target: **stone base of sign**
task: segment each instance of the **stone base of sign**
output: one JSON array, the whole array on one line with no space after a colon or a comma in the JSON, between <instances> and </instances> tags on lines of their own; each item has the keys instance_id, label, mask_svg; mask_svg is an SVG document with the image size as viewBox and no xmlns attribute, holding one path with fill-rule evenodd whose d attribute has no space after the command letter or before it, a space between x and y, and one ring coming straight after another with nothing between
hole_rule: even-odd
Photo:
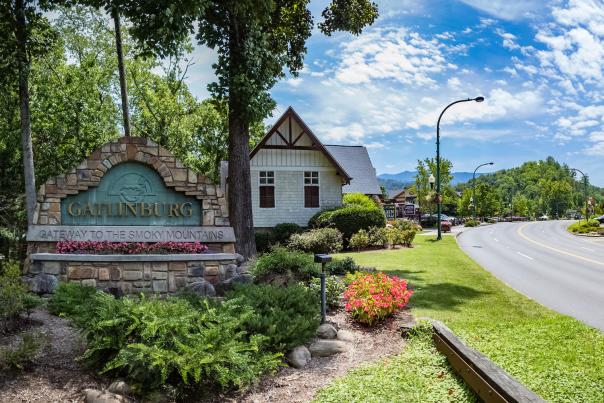
<instances>
[{"instance_id":1,"label":"stone base of sign","mask_svg":"<svg viewBox=\"0 0 604 403\"><path fill-rule=\"evenodd\" d=\"M30 255L29 271L25 274L26 280L42 274L55 276L60 282L74 282L95 287L99 289L113 292L117 290L124 294L135 294L146 292L165 294L177 292L191 284L203 280L210 282L218 290L224 289L223 284L239 274L238 268L242 260L240 255L229 253L214 253L193 255L189 254L153 255L80 255L39 253Z\"/></svg>"}]
</instances>

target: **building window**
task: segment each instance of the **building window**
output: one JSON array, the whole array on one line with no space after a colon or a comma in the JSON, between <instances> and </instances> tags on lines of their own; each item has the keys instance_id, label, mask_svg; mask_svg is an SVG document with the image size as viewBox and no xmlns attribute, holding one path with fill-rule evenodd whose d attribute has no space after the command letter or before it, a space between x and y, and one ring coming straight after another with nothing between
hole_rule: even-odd
<instances>
[{"instance_id":1,"label":"building window","mask_svg":"<svg viewBox=\"0 0 604 403\"><path fill-rule=\"evenodd\" d=\"M274 177L274 171L260 171L259 176L259 208L275 208L275 200Z\"/></svg>"},{"instance_id":2,"label":"building window","mask_svg":"<svg viewBox=\"0 0 604 403\"><path fill-rule=\"evenodd\" d=\"M320 198L319 187L319 173L315 171L305 171L304 174L304 208L316 208L320 207L319 196Z\"/></svg>"}]
</instances>

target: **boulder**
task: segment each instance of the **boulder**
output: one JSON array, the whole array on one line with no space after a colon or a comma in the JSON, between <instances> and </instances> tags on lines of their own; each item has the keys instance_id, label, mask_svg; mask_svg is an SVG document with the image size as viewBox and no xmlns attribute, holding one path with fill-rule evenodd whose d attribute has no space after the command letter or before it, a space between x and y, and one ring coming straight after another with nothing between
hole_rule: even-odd
<instances>
[{"instance_id":1,"label":"boulder","mask_svg":"<svg viewBox=\"0 0 604 403\"><path fill-rule=\"evenodd\" d=\"M237 270L238 266L234 264L228 264L225 273L225 278L228 279L232 278L233 277L238 274Z\"/></svg>"},{"instance_id":2,"label":"boulder","mask_svg":"<svg viewBox=\"0 0 604 403\"><path fill-rule=\"evenodd\" d=\"M103 391L94 389L84 389L83 391L85 403L124 403L130 401L126 397L107 391Z\"/></svg>"},{"instance_id":3,"label":"boulder","mask_svg":"<svg viewBox=\"0 0 604 403\"><path fill-rule=\"evenodd\" d=\"M334 326L328 323L322 323L318 328L316 332L317 336L322 339L332 339L336 338L337 334L337 331Z\"/></svg>"},{"instance_id":4,"label":"boulder","mask_svg":"<svg viewBox=\"0 0 604 403\"><path fill-rule=\"evenodd\" d=\"M216 292L214 286L209 282L205 280L203 280L196 282L192 283L186 288L201 297L212 297L216 296Z\"/></svg>"},{"instance_id":5,"label":"boulder","mask_svg":"<svg viewBox=\"0 0 604 403\"><path fill-rule=\"evenodd\" d=\"M413 330L418 324L415 320L411 319L408 321L403 323L399 328L402 337L406 337L407 335L413 331Z\"/></svg>"},{"instance_id":6,"label":"boulder","mask_svg":"<svg viewBox=\"0 0 604 403\"><path fill-rule=\"evenodd\" d=\"M323 357L345 352L348 348L346 343L342 341L338 340L333 340L319 339L314 342L310 346L309 350L312 356L316 356Z\"/></svg>"},{"instance_id":7,"label":"boulder","mask_svg":"<svg viewBox=\"0 0 604 403\"><path fill-rule=\"evenodd\" d=\"M126 382L119 380L112 382L108 388L107 387L107 391L116 394L128 396L131 392L131 390L129 386Z\"/></svg>"},{"instance_id":8,"label":"boulder","mask_svg":"<svg viewBox=\"0 0 604 403\"><path fill-rule=\"evenodd\" d=\"M250 266L249 262L246 262L238 266L236 270L238 274L240 274L249 272Z\"/></svg>"},{"instance_id":9,"label":"boulder","mask_svg":"<svg viewBox=\"0 0 604 403\"><path fill-rule=\"evenodd\" d=\"M302 345L296 347L290 352L285 356L290 365L294 367L299 369L305 367L311 360L311 354L307 347Z\"/></svg>"},{"instance_id":10,"label":"boulder","mask_svg":"<svg viewBox=\"0 0 604 403\"><path fill-rule=\"evenodd\" d=\"M30 290L35 293L40 294L49 294L53 293L58 286L59 282L56 276L48 274L40 273L33 277L29 282Z\"/></svg>"},{"instance_id":11,"label":"boulder","mask_svg":"<svg viewBox=\"0 0 604 403\"><path fill-rule=\"evenodd\" d=\"M245 274L240 274L233 277L223 282L223 287L224 285L225 290L229 290L233 288L234 285L239 284L250 284L254 281L253 276L247 273L243 273Z\"/></svg>"},{"instance_id":12,"label":"boulder","mask_svg":"<svg viewBox=\"0 0 604 403\"><path fill-rule=\"evenodd\" d=\"M246 261L245 257L240 254L236 253L235 254L235 258L238 264L241 264L245 262Z\"/></svg>"},{"instance_id":13,"label":"boulder","mask_svg":"<svg viewBox=\"0 0 604 403\"><path fill-rule=\"evenodd\" d=\"M350 342L354 341L355 337L353 333L349 331L345 330L339 330L337 333L337 339L346 342Z\"/></svg>"}]
</instances>

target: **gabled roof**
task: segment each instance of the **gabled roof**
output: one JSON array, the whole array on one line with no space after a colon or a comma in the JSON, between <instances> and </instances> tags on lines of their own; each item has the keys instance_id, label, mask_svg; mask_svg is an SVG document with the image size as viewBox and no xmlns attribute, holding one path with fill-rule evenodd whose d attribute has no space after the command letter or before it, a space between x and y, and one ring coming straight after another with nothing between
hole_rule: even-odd
<instances>
[{"instance_id":1,"label":"gabled roof","mask_svg":"<svg viewBox=\"0 0 604 403\"><path fill-rule=\"evenodd\" d=\"M260 149L266 148L275 149L286 149L313 150L322 152L325 156L334 166L339 174L348 185L352 178L349 173L321 142L291 106L290 106L282 116L277 121L250 153L250 159L252 159ZM285 136L278 130L289 118L289 135ZM291 130L292 125L291 122L292 118L299 125L302 130L300 133L293 134ZM311 145L301 145L297 144L304 134L310 139ZM279 137L282 144L266 144L275 134Z\"/></svg>"},{"instance_id":2,"label":"gabled roof","mask_svg":"<svg viewBox=\"0 0 604 403\"><path fill-rule=\"evenodd\" d=\"M371 162L367 149L363 146L326 145L325 147L353 178L350 184L343 186L342 193L361 193L371 195L381 195L381 189L376 176L376 171Z\"/></svg>"},{"instance_id":3,"label":"gabled roof","mask_svg":"<svg viewBox=\"0 0 604 403\"><path fill-rule=\"evenodd\" d=\"M407 188L405 188L394 190L389 192L389 197L390 199L394 199L398 197L402 194L406 192L409 188L408 186ZM408 197L416 197L416 195L411 193L410 193Z\"/></svg>"}]
</instances>

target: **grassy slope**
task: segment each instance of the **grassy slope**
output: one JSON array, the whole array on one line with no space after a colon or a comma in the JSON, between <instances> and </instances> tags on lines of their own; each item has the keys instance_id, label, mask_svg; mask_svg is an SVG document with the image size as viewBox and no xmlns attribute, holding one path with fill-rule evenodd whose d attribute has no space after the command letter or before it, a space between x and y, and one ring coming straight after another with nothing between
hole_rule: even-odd
<instances>
[{"instance_id":1,"label":"grassy slope","mask_svg":"<svg viewBox=\"0 0 604 403\"><path fill-rule=\"evenodd\" d=\"M443 321L470 345L482 352L534 391L549 401L586 402L604 402L604 334L569 317L558 314L517 293L484 270L458 248L453 237L445 237L442 242L433 242L431 237L417 237L414 249L349 254L361 265L374 266L391 274L396 274L408 279L415 292L410 304L416 316L426 316ZM360 381L353 372L349 377L351 382Z\"/></svg>"}]
</instances>

